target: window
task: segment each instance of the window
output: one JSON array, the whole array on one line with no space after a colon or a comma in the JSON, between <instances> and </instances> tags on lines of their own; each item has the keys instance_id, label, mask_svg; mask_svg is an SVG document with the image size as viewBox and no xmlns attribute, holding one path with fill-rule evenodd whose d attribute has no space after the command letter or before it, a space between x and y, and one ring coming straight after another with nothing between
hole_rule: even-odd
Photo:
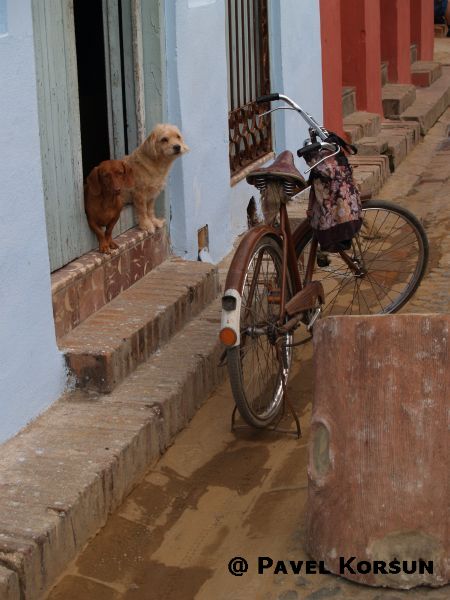
<instances>
[{"instance_id":1,"label":"window","mask_svg":"<svg viewBox=\"0 0 450 600\"><path fill-rule=\"evenodd\" d=\"M272 150L271 124L269 116L262 119L256 116L267 110L268 105L257 105L254 100L259 96L270 93L270 78L267 0L227 0L227 28L228 72L230 167L232 176L236 175L246 167Z\"/></svg>"},{"instance_id":2,"label":"window","mask_svg":"<svg viewBox=\"0 0 450 600\"><path fill-rule=\"evenodd\" d=\"M3 35L7 34L7 0L0 0L0 36Z\"/></svg>"}]
</instances>

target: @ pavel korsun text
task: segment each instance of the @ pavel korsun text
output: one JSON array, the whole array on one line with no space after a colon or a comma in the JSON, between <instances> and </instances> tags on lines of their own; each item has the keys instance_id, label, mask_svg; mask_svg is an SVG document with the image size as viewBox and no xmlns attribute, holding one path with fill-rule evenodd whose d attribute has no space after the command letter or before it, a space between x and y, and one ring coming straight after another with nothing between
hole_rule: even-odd
<instances>
[{"instance_id":1,"label":"@ pavel korsun text","mask_svg":"<svg viewBox=\"0 0 450 600\"><path fill-rule=\"evenodd\" d=\"M363 560L359 561L354 557L345 558L340 556L339 561L339 574L343 575L348 574L367 574L371 573L380 575L405 574L433 574L433 561L427 561L422 559L416 560L401 560L395 559L388 562L380 560L368 561ZM275 574L327 574L331 572L325 567L324 561L317 561L309 560L305 561L285 560L275 560L270 557L258 556L258 574L270 573Z\"/></svg>"}]
</instances>

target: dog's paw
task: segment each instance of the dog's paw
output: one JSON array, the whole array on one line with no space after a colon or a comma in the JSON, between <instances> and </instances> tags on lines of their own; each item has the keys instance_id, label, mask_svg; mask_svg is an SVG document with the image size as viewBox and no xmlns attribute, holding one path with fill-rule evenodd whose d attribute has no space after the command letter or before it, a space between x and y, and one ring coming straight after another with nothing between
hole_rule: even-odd
<instances>
[{"instance_id":1,"label":"dog's paw","mask_svg":"<svg viewBox=\"0 0 450 600\"><path fill-rule=\"evenodd\" d=\"M153 223L156 228L158 228L158 229L163 227L165 223L165 219L159 219L155 217L153 217L152 220Z\"/></svg>"},{"instance_id":2,"label":"dog's paw","mask_svg":"<svg viewBox=\"0 0 450 600\"><path fill-rule=\"evenodd\" d=\"M108 242L103 242L105 243L101 243L99 247L99 252L105 254L110 254L110 248Z\"/></svg>"},{"instance_id":3,"label":"dog's paw","mask_svg":"<svg viewBox=\"0 0 450 600\"><path fill-rule=\"evenodd\" d=\"M141 229L150 233L154 233L155 229L155 227L150 219L148 219L141 221L139 224L140 229Z\"/></svg>"},{"instance_id":4,"label":"dog's paw","mask_svg":"<svg viewBox=\"0 0 450 600\"><path fill-rule=\"evenodd\" d=\"M118 244L113 241L110 241L109 244L109 248L113 250L115 250L119 248Z\"/></svg>"}]
</instances>

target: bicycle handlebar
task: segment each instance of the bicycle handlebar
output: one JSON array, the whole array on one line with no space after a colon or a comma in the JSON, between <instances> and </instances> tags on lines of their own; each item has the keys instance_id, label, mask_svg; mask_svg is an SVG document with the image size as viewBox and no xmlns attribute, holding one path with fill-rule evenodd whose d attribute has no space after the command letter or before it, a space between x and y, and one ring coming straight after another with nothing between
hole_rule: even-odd
<instances>
[{"instance_id":1,"label":"bicycle handlebar","mask_svg":"<svg viewBox=\"0 0 450 600\"><path fill-rule=\"evenodd\" d=\"M271 94L259 97L256 100L257 103L277 101L277 100L281 100L285 102L291 106L291 108L298 112L306 122L311 129L313 129L322 141L326 141L329 134L326 129L319 125L312 116L305 111L297 104L290 98L282 94L276 93L271 93Z\"/></svg>"}]
</instances>

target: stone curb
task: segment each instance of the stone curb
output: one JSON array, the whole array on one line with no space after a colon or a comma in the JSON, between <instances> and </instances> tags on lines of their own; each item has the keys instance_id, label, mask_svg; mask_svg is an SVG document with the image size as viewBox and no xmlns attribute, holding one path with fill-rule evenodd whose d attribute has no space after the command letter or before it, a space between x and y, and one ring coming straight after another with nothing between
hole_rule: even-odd
<instances>
[{"instance_id":1,"label":"stone curb","mask_svg":"<svg viewBox=\"0 0 450 600\"><path fill-rule=\"evenodd\" d=\"M218 367L221 348L218 338L220 319L220 299L216 300L174 336L164 349L142 365L108 396L80 390L68 394L23 431L3 445L0 461L0 599L5 600L39 600L85 544L105 523L109 514L116 509L152 462L157 460L225 375L225 369Z\"/></svg>"},{"instance_id":2,"label":"stone curb","mask_svg":"<svg viewBox=\"0 0 450 600\"><path fill-rule=\"evenodd\" d=\"M428 87L416 89L416 101L400 115L401 120L419 121L422 136L425 135L439 118L449 105L450 101L450 68L446 67L442 67L442 76Z\"/></svg>"}]
</instances>

